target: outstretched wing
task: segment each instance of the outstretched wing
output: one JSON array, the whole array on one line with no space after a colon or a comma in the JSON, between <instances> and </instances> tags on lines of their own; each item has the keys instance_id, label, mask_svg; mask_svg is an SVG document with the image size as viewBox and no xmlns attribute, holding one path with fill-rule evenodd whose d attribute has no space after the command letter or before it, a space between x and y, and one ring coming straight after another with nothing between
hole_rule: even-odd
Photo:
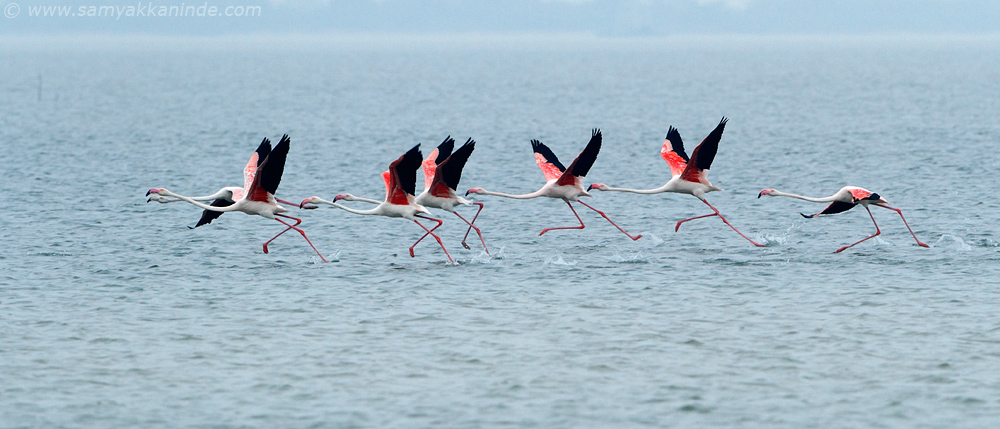
<instances>
[{"instance_id":1,"label":"outstretched wing","mask_svg":"<svg viewBox=\"0 0 1000 429\"><path fill-rule=\"evenodd\" d=\"M424 173L425 185L425 189L429 189L432 184L437 166L446 160L451 154L454 147L455 140L448 136L438 147L434 149L422 163L422 168Z\"/></svg>"},{"instance_id":2,"label":"outstretched wing","mask_svg":"<svg viewBox=\"0 0 1000 429\"><path fill-rule=\"evenodd\" d=\"M409 204L410 200L415 193L416 170L420 168L422 155L419 149L420 144L417 145L391 163L388 170L389 176L387 182L387 201L393 204L404 205ZM386 178L385 172L382 178Z\"/></svg>"},{"instance_id":3,"label":"outstretched wing","mask_svg":"<svg viewBox=\"0 0 1000 429\"><path fill-rule=\"evenodd\" d=\"M270 140L265 137L256 150L251 156L244 169L244 183L243 187L244 193L248 190L253 181L259 166L267 157L271 150L271 145Z\"/></svg>"},{"instance_id":4,"label":"outstretched wing","mask_svg":"<svg viewBox=\"0 0 1000 429\"><path fill-rule=\"evenodd\" d=\"M716 154L721 137L728 119L724 117L717 126L695 149L691 155L689 161L682 174L682 179L693 182L707 182L707 178L706 171L709 170Z\"/></svg>"},{"instance_id":5,"label":"outstretched wing","mask_svg":"<svg viewBox=\"0 0 1000 429\"><path fill-rule=\"evenodd\" d=\"M857 205L855 204L839 201L834 201L825 208L825 209L818 213L812 215L808 215L800 213L803 217L808 218L813 218L819 215L835 214L847 211L855 207Z\"/></svg>"},{"instance_id":6,"label":"outstretched wing","mask_svg":"<svg viewBox=\"0 0 1000 429\"><path fill-rule=\"evenodd\" d=\"M684 149L682 140L678 130L672 126L670 126L660 153L661 157L668 163L672 176L677 176L682 174L688 163L689 158Z\"/></svg>"},{"instance_id":7,"label":"outstretched wing","mask_svg":"<svg viewBox=\"0 0 1000 429\"><path fill-rule=\"evenodd\" d=\"M248 192L246 197L253 201L269 202L268 195L274 195L280 183L287 154L289 149L290 139L286 133L282 138L278 144L268 155L260 165Z\"/></svg>"},{"instance_id":8,"label":"outstretched wing","mask_svg":"<svg viewBox=\"0 0 1000 429\"><path fill-rule=\"evenodd\" d=\"M468 159L475 148L475 141L469 138L462 146L441 163L438 166L435 174L440 175L445 185L452 190L456 190L458 186L463 169Z\"/></svg>"},{"instance_id":9,"label":"outstretched wing","mask_svg":"<svg viewBox=\"0 0 1000 429\"><path fill-rule=\"evenodd\" d=\"M553 152L544 144L537 140L531 140L532 147L536 162L544 174L546 181L554 180L559 178L566 169L559 161Z\"/></svg>"},{"instance_id":10,"label":"outstretched wing","mask_svg":"<svg viewBox=\"0 0 1000 429\"><path fill-rule=\"evenodd\" d=\"M581 177L585 177L595 162L601 148L602 140L602 132L598 129L594 129L592 133L592 138L586 147L574 160L564 173L560 177L557 184L562 185L568 185L576 183Z\"/></svg>"}]
</instances>

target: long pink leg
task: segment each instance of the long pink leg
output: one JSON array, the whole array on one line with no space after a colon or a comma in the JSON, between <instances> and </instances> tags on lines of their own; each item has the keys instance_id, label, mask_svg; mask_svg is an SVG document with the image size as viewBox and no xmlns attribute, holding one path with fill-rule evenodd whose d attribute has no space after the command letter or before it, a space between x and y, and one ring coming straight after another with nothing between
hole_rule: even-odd
<instances>
[{"instance_id":1,"label":"long pink leg","mask_svg":"<svg viewBox=\"0 0 1000 429\"><path fill-rule=\"evenodd\" d=\"M264 254L268 253L267 245L279 236L291 229L293 229L300 233L310 246L316 252L323 262L328 262L318 250L311 242L304 232L300 229L295 227L303 221L301 219L279 214L275 215L294 220L296 221L294 225L288 223L276 217L275 220L287 226L287 228L275 236L271 239L264 243L263 248Z\"/></svg>"},{"instance_id":2,"label":"long pink leg","mask_svg":"<svg viewBox=\"0 0 1000 429\"><path fill-rule=\"evenodd\" d=\"M474 223L478 217L478 216L484 207L483 203L474 202L472 204L480 206L477 212L474 216L471 222L467 221L461 216L456 212L454 213L464 221L470 225L463 239L462 243L465 248L468 249L470 248L466 243L467 238L471 230L474 229L477 231L477 234L481 240L485 251L489 256L489 253L484 240L482 236L479 228L474 226Z\"/></svg>"},{"instance_id":3,"label":"long pink leg","mask_svg":"<svg viewBox=\"0 0 1000 429\"><path fill-rule=\"evenodd\" d=\"M919 246L927 248L930 246L917 239L917 238L905 219L902 214L900 209L895 208L886 206L879 204L875 204L880 207L881 207L895 211L899 214L905 225L911 233L911 234L916 241Z\"/></svg>"},{"instance_id":4,"label":"long pink leg","mask_svg":"<svg viewBox=\"0 0 1000 429\"><path fill-rule=\"evenodd\" d=\"M608 218L604 212L598 210L587 204L582 201L576 201L579 203L591 209L599 214L607 220L620 231L634 241L642 237L642 235L634 236L631 235L624 230L609 218Z\"/></svg>"},{"instance_id":5,"label":"long pink leg","mask_svg":"<svg viewBox=\"0 0 1000 429\"><path fill-rule=\"evenodd\" d=\"M876 233L866 238L847 246L844 246L835 251L835 253L839 253L846 249L854 246L858 244L881 234L880 230L871 213L869 208L866 205L865 207L869 214L872 220L876 227Z\"/></svg>"},{"instance_id":6,"label":"long pink leg","mask_svg":"<svg viewBox=\"0 0 1000 429\"><path fill-rule=\"evenodd\" d=\"M580 226L576 227L555 227L543 229L539 234L540 236L547 232L551 230L572 229L584 229L585 226L577 213L569 201L565 201L571 209L576 217L580 223Z\"/></svg>"},{"instance_id":7,"label":"long pink leg","mask_svg":"<svg viewBox=\"0 0 1000 429\"><path fill-rule=\"evenodd\" d=\"M438 236L432 232L443 224L443 220L428 217L417 214L415 217L418 217L436 222L437 222L437 225L430 229L429 229L414 219L413 221L427 232L424 236L428 234L434 237L439 244L451 263L454 264L454 260L450 256L450 255L445 248L439 236ZM419 241L419 240L413 244L409 249L411 257L414 257L414 248Z\"/></svg>"},{"instance_id":8,"label":"long pink leg","mask_svg":"<svg viewBox=\"0 0 1000 429\"><path fill-rule=\"evenodd\" d=\"M700 198L699 199L711 208L715 213L699 216L678 221L675 227L675 232L678 231L682 223L693 220L708 217L717 216L727 225L741 236L753 244L758 247L765 247L765 246L754 241L739 231L726 220L717 209L705 200Z\"/></svg>"}]
</instances>

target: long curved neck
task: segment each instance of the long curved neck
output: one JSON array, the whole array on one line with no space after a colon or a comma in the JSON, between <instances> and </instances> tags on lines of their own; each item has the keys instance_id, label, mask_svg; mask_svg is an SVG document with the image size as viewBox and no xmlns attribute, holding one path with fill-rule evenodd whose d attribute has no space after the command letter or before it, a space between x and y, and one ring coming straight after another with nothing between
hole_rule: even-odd
<instances>
[{"instance_id":1,"label":"long curved neck","mask_svg":"<svg viewBox=\"0 0 1000 429\"><path fill-rule=\"evenodd\" d=\"M476 194L487 195L516 199L530 199L539 197L544 195L542 189L528 194L522 194L518 195L482 190Z\"/></svg>"},{"instance_id":2,"label":"long curved neck","mask_svg":"<svg viewBox=\"0 0 1000 429\"><path fill-rule=\"evenodd\" d=\"M355 209L330 201L317 198L312 201L314 203L326 204L346 211L352 213L360 215L374 215L378 214L379 206L373 209L365 210L361 210ZM374 200L356 198L353 200L358 201L371 202L373 203L380 204L382 203Z\"/></svg>"},{"instance_id":3,"label":"long curved neck","mask_svg":"<svg viewBox=\"0 0 1000 429\"><path fill-rule=\"evenodd\" d=\"M789 197L803 200L813 202L831 202L835 200L835 195L827 197L820 198L808 197L800 195L789 193L782 192L778 191L774 191L767 195L772 196L776 196Z\"/></svg>"},{"instance_id":4,"label":"long curved neck","mask_svg":"<svg viewBox=\"0 0 1000 429\"><path fill-rule=\"evenodd\" d=\"M354 197L348 201L356 201L374 204L380 204L383 202L377 200L366 198L357 197Z\"/></svg>"},{"instance_id":5,"label":"long curved neck","mask_svg":"<svg viewBox=\"0 0 1000 429\"><path fill-rule=\"evenodd\" d=\"M666 192L669 190L669 181L668 183L658 188L650 189L639 189L621 188L606 186L600 189L601 191L626 192L640 194L654 194Z\"/></svg>"},{"instance_id":6,"label":"long curved neck","mask_svg":"<svg viewBox=\"0 0 1000 429\"><path fill-rule=\"evenodd\" d=\"M195 200L193 198L177 194L170 191L161 191L159 195L165 195L169 197L173 197L179 200L187 202L206 210L218 212L228 212L235 211L236 206L235 204L223 207L211 206Z\"/></svg>"}]
</instances>

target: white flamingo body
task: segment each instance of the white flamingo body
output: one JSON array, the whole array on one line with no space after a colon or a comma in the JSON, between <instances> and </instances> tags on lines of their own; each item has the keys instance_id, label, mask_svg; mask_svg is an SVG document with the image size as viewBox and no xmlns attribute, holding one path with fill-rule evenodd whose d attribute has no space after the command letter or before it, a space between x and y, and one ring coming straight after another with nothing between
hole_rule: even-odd
<instances>
[{"instance_id":1,"label":"white flamingo body","mask_svg":"<svg viewBox=\"0 0 1000 429\"><path fill-rule=\"evenodd\" d=\"M876 232L870 236L849 245L840 248L834 252L839 253L851 247L881 234L880 229L869 208L872 205L888 209L897 212L907 228L920 247L930 247L918 239L899 209L890 207L890 203L878 194L857 186L845 186L831 196L817 198L782 192L772 189L764 189L759 193L758 198L765 196L779 196L799 199L807 201L823 203L830 202L828 206L818 213L811 215L800 213L804 218L813 218L820 215L826 215L839 213L847 211L858 205L865 208L876 227Z\"/></svg>"},{"instance_id":2,"label":"white flamingo body","mask_svg":"<svg viewBox=\"0 0 1000 429\"><path fill-rule=\"evenodd\" d=\"M470 188L466 194L475 194L495 196L514 199L529 199L543 197L558 199L562 200L569 206L580 223L580 226L566 227L552 227L543 229L538 235L542 235L551 230L568 229L584 229L585 226L571 203L576 202L594 211L607 220L620 231L634 241L640 239L642 235L632 236L614 222L603 212L579 200L580 197L592 197L583 187L582 181L595 161L602 145L602 135L600 129L594 129L591 140L585 148L574 160L569 167L564 167L549 148L536 139L531 141L536 162L546 179L546 183L537 191L526 194L512 194L489 191L482 188Z\"/></svg>"},{"instance_id":3,"label":"white flamingo body","mask_svg":"<svg viewBox=\"0 0 1000 429\"><path fill-rule=\"evenodd\" d=\"M684 151L683 143L676 128L670 127L662 148L660 155L669 165L671 172L671 179L661 187L650 189L637 189L613 187L598 183L591 184L590 189L606 191L626 192L640 194L655 194L668 192L692 195L707 205L713 210L712 214L685 219L678 221L675 227L675 233L684 222L706 217L717 216L727 225L741 236L756 246L764 247L739 231L713 206L705 199L705 195L710 192L721 191L722 189L711 184L706 175L714 159L727 120L724 116L715 129L696 147L689 159Z\"/></svg>"}]
</instances>

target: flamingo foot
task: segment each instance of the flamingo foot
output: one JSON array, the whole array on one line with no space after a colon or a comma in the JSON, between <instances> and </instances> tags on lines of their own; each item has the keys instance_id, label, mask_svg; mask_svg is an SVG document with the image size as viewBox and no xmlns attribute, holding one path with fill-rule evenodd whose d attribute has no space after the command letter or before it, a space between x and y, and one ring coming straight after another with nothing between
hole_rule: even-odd
<instances>
[{"instance_id":1,"label":"flamingo foot","mask_svg":"<svg viewBox=\"0 0 1000 429\"><path fill-rule=\"evenodd\" d=\"M471 250L471 247L464 241L461 243L466 250Z\"/></svg>"},{"instance_id":2,"label":"flamingo foot","mask_svg":"<svg viewBox=\"0 0 1000 429\"><path fill-rule=\"evenodd\" d=\"M412 247L409 248L409 253L411 257L415 257L414 248Z\"/></svg>"},{"instance_id":3,"label":"flamingo foot","mask_svg":"<svg viewBox=\"0 0 1000 429\"><path fill-rule=\"evenodd\" d=\"M269 252L268 247L266 242L263 246L263 253L268 254Z\"/></svg>"}]
</instances>

